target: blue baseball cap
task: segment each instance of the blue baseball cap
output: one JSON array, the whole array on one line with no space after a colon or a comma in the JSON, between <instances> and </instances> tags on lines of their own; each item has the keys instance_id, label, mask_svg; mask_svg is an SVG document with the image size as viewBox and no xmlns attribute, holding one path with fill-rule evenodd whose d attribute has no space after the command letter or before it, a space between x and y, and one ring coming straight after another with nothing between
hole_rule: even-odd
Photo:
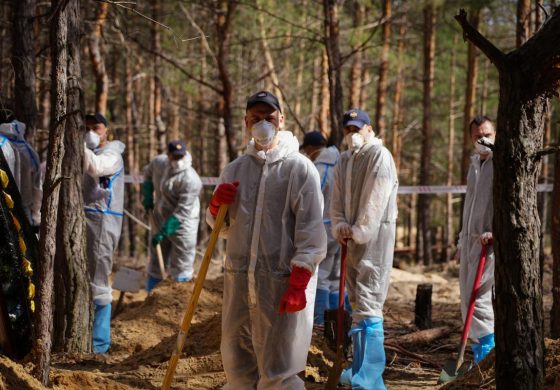
<instances>
[{"instance_id":1,"label":"blue baseball cap","mask_svg":"<svg viewBox=\"0 0 560 390\"><path fill-rule=\"evenodd\" d=\"M359 109L352 109L344 113L343 118L343 127L345 128L349 126L355 126L361 129L364 125L371 125L370 119L367 113Z\"/></svg>"},{"instance_id":2,"label":"blue baseball cap","mask_svg":"<svg viewBox=\"0 0 560 390\"><path fill-rule=\"evenodd\" d=\"M168 153L174 156L185 156L187 151L186 145L184 141L180 140L173 140L168 143Z\"/></svg>"}]
</instances>

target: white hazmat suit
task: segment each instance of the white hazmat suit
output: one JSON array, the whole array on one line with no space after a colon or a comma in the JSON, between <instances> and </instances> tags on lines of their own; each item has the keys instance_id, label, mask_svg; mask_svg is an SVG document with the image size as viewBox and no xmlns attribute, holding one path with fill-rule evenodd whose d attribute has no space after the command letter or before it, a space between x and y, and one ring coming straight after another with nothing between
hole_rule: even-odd
<instances>
[{"instance_id":1,"label":"white hazmat suit","mask_svg":"<svg viewBox=\"0 0 560 390\"><path fill-rule=\"evenodd\" d=\"M313 163L319 172L321 188L324 200L324 206L323 221L327 235L327 253L325 258L319 266L318 275L317 289L324 290L331 292L337 292L339 287L340 272L339 255L339 246L338 242L333 236L331 232L330 205L334 168L339 158L340 154L338 150L335 146L322 149Z\"/></svg>"},{"instance_id":2,"label":"white hazmat suit","mask_svg":"<svg viewBox=\"0 0 560 390\"><path fill-rule=\"evenodd\" d=\"M245 154L227 165L219 179L219 183L240 182L235 200L229 209L229 224L223 231L227 241L224 282L221 352L229 389L304 389L303 381L296 374L305 369L307 354L310 345L313 322L313 304L315 297L317 264L324 258L326 250L326 236L323 224L323 204L318 173L310 160L300 154L298 141L290 132L280 131L277 136L280 144L266 152L256 150L253 139L249 144ZM289 276L293 266L302 267L314 273L306 289L306 308L298 312L279 314L280 301L289 284ZM207 222L213 226L214 219L207 209Z\"/></svg>"},{"instance_id":3,"label":"white hazmat suit","mask_svg":"<svg viewBox=\"0 0 560 390\"><path fill-rule=\"evenodd\" d=\"M0 134L0 147L16 184L19 189L19 157L17 153L12 146L7 137Z\"/></svg>"},{"instance_id":4,"label":"white hazmat suit","mask_svg":"<svg viewBox=\"0 0 560 390\"><path fill-rule=\"evenodd\" d=\"M368 317L383 317L382 309L388 290L394 252L396 221L398 212L396 199L398 186L398 180L395 166L391 155L378 138L371 137L370 141L356 152L347 151L342 154L334 171L333 193L330 206L333 235L338 239L338 228L345 223L352 226L353 239L348 242L346 282L353 310L353 323L356 324Z\"/></svg>"},{"instance_id":5,"label":"white hazmat suit","mask_svg":"<svg viewBox=\"0 0 560 390\"><path fill-rule=\"evenodd\" d=\"M493 208L493 163L491 154L486 160L481 160L479 154L474 154L471 158L471 165L468 172L467 181L467 189L464 206L461 231L459 235L460 269L460 281L461 309L463 322L465 319L482 248L480 237L483 233L492 232ZM494 313L492 303L492 297L494 282L494 268L495 264L493 247L489 245L487 253L486 262L481 282L479 293L475 302L475 308L470 328L469 337L474 343L478 343L480 338L494 333Z\"/></svg>"},{"instance_id":6,"label":"white hazmat suit","mask_svg":"<svg viewBox=\"0 0 560 390\"><path fill-rule=\"evenodd\" d=\"M12 146L17 151L19 162L19 172L12 171L18 185L22 200L24 210L29 221L32 226L39 226L41 218L41 207L43 190L42 187L42 178L39 157L35 150L29 144L25 138L25 131L26 127L24 123L15 120L9 123L4 123L0 125L0 133L6 137Z\"/></svg>"},{"instance_id":7,"label":"white hazmat suit","mask_svg":"<svg viewBox=\"0 0 560 390\"><path fill-rule=\"evenodd\" d=\"M122 155L126 147L121 141L111 141L92 151L85 148L83 190L87 232L87 252L93 299L96 305L104 306L110 304L112 300L112 291L109 281L109 277L112 271L112 260L113 254L117 247L121 233L124 203L124 165Z\"/></svg>"},{"instance_id":8,"label":"white hazmat suit","mask_svg":"<svg viewBox=\"0 0 560 390\"><path fill-rule=\"evenodd\" d=\"M197 173L192 166L192 158L188 151L176 169L172 167L166 155L159 155L144 168L144 179L153 182L155 191L155 205L153 215L155 224L153 234L157 232L168 218L173 215L179 220L180 226L174 233L161 241L161 246L167 272L176 279L190 280L193 276L193 268L196 251L196 245L198 229L200 218L200 203L199 198L202 187L202 183ZM158 279L162 278L154 251L153 250L148 272L151 276Z\"/></svg>"}]
</instances>

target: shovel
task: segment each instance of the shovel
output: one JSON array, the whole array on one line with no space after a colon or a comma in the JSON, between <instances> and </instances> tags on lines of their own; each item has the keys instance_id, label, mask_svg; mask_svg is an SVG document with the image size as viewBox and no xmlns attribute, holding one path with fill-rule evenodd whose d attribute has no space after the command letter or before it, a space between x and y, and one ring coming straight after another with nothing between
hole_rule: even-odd
<instances>
[{"instance_id":1,"label":"shovel","mask_svg":"<svg viewBox=\"0 0 560 390\"><path fill-rule=\"evenodd\" d=\"M190 326L198 301L216 243L228 210L228 205L222 204L219 209L206 251L199 270L188 307L183 317L179 333L177 339L177 343L170 359L162 386L162 390L169 390L175 371L178 360L182 352Z\"/></svg>"},{"instance_id":2,"label":"shovel","mask_svg":"<svg viewBox=\"0 0 560 390\"><path fill-rule=\"evenodd\" d=\"M492 244L491 240L487 245L483 244L471 295L469 305L463 330L459 352L457 359L448 361L445 365L438 380L438 384L442 384L451 381L464 374L470 369L470 364L464 365L463 362L472 318L474 311L475 303L479 290L483 272L486 263L487 247Z\"/></svg>"},{"instance_id":3,"label":"shovel","mask_svg":"<svg viewBox=\"0 0 560 390\"><path fill-rule=\"evenodd\" d=\"M167 276L165 270L163 256L160 243L155 244L156 255L158 260L158 263L162 280L165 280ZM153 217L153 212L149 212L149 216L153 226L156 226L156 224ZM150 228L150 235L149 240L151 244L152 236L152 231Z\"/></svg>"},{"instance_id":4,"label":"shovel","mask_svg":"<svg viewBox=\"0 0 560 390\"><path fill-rule=\"evenodd\" d=\"M113 311L111 318L115 318L119 313L121 309L123 299L126 292L135 293L140 290L143 279L143 273L139 271L126 267L121 267L115 276L112 286L112 288L116 290L120 290L120 294L116 305Z\"/></svg>"},{"instance_id":5,"label":"shovel","mask_svg":"<svg viewBox=\"0 0 560 390\"><path fill-rule=\"evenodd\" d=\"M344 349L345 338L344 331L344 303L345 283L346 265L347 245L342 243L341 250L341 257L339 289L339 293L337 326L336 349L336 357L332 367L329 373L328 379L324 389L328 390L337 389L340 376L342 372L345 358Z\"/></svg>"}]
</instances>

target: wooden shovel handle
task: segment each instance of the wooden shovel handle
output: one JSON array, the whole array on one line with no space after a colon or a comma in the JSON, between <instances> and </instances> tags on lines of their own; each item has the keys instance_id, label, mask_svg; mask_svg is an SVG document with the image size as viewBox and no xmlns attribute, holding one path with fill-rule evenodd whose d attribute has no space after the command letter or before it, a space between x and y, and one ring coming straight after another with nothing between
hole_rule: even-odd
<instances>
[{"instance_id":1,"label":"wooden shovel handle","mask_svg":"<svg viewBox=\"0 0 560 390\"><path fill-rule=\"evenodd\" d=\"M182 352L190 326L206 276L214 249L227 213L228 205L222 204L218 213L200 269L198 273L189 304L182 320L180 331L178 335L176 347L170 359L162 386L162 390L169 390L175 371L178 360Z\"/></svg>"}]
</instances>

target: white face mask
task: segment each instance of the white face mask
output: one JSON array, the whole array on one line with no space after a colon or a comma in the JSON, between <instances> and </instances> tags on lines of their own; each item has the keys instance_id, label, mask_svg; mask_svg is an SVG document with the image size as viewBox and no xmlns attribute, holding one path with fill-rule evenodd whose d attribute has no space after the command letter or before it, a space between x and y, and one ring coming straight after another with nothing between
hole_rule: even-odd
<instances>
[{"instance_id":1,"label":"white face mask","mask_svg":"<svg viewBox=\"0 0 560 390\"><path fill-rule=\"evenodd\" d=\"M482 155L486 155L492 153L492 149L489 147L482 144L477 141L474 146L477 153ZM493 145L494 143L491 139L487 137L484 137L480 139L484 143Z\"/></svg>"},{"instance_id":2,"label":"white face mask","mask_svg":"<svg viewBox=\"0 0 560 390\"><path fill-rule=\"evenodd\" d=\"M181 169L179 170L181 170L185 168L187 163L186 164L186 160L183 158L179 160L171 160L170 163L171 167L175 170Z\"/></svg>"},{"instance_id":3,"label":"white face mask","mask_svg":"<svg viewBox=\"0 0 560 390\"><path fill-rule=\"evenodd\" d=\"M95 132L90 130L86 133L85 140L86 146L87 148L92 150L98 147L100 143L100 136Z\"/></svg>"},{"instance_id":4,"label":"white face mask","mask_svg":"<svg viewBox=\"0 0 560 390\"><path fill-rule=\"evenodd\" d=\"M268 147L273 141L277 133L277 129L275 128L274 124L263 119L255 124L251 128L251 133L256 144L262 147Z\"/></svg>"},{"instance_id":5,"label":"white face mask","mask_svg":"<svg viewBox=\"0 0 560 390\"><path fill-rule=\"evenodd\" d=\"M344 139L345 144L353 151L359 150L365 143L365 139L364 138L360 133L356 132L354 133L350 133L345 136Z\"/></svg>"}]
</instances>

